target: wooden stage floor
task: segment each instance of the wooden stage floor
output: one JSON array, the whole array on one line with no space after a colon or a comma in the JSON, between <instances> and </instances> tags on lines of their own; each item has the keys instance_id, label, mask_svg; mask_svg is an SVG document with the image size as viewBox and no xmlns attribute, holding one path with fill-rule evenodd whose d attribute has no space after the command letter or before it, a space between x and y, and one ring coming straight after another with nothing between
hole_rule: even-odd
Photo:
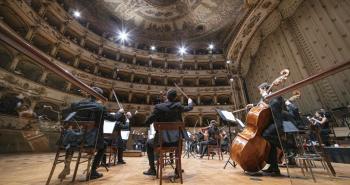
<instances>
[{"instance_id":1,"label":"wooden stage floor","mask_svg":"<svg viewBox=\"0 0 350 185\"><path fill-rule=\"evenodd\" d=\"M228 156L226 154L224 162L214 158L214 160L187 158L183 159L183 167L185 171L184 176L184 184L191 185L232 185L286 185L290 184L301 185L324 185L350 185L350 165L342 164L333 164L337 173L337 177L329 177L319 164L315 170L315 174L317 179L317 183L313 182L310 176L303 177L299 168L290 169L292 178L284 177L253 177L245 175L240 167L235 168L228 166L224 171L223 166ZM34 185L45 184L48 175L54 158L54 153L47 153L43 154L0 154L0 185ZM79 170L76 184L89 184L93 185L97 184L112 185L118 184L123 185L156 185L160 182L153 177L145 176L141 173L148 168L148 162L146 157L125 158L127 165L119 165L111 167L109 172L104 171L106 169L98 168L104 175L101 179L93 180L89 182L84 182L83 165ZM51 182L51 184L70 184L71 174L61 183L57 178L59 171L64 167L61 163L56 170ZM169 175L174 172L169 168L165 170L165 175ZM162 184L173 184L167 178ZM281 172L285 175L287 175L286 169L281 167Z\"/></svg>"}]
</instances>

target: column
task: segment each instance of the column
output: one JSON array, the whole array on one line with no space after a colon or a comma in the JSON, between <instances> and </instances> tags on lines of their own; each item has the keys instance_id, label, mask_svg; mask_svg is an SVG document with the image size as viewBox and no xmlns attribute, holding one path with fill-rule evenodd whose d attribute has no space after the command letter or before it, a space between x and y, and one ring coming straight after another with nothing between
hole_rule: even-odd
<instances>
[{"instance_id":1,"label":"column","mask_svg":"<svg viewBox=\"0 0 350 185\"><path fill-rule=\"evenodd\" d=\"M167 69L168 67L168 63L167 59L165 59L164 64L164 68Z\"/></svg>"},{"instance_id":2,"label":"column","mask_svg":"<svg viewBox=\"0 0 350 185\"><path fill-rule=\"evenodd\" d=\"M167 86L168 84L168 78L169 77L165 76L164 81L164 85Z\"/></svg>"},{"instance_id":3,"label":"column","mask_svg":"<svg viewBox=\"0 0 350 185\"><path fill-rule=\"evenodd\" d=\"M131 77L130 82L133 83L134 81L134 76L135 76L133 72L131 75Z\"/></svg>"},{"instance_id":4,"label":"column","mask_svg":"<svg viewBox=\"0 0 350 185\"><path fill-rule=\"evenodd\" d=\"M113 77L111 78L116 79L117 79L117 77L119 69L115 68L113 71Z\"/></svg>"},{"instance_id":5,"label":"column","mask_svg":"<svg viewBox=\"0 0 350 185\"><path fill-rule=\"evenodd\" d=\"M58 48L61 43L59 42L58 42L54 44L50 52L50 55L55 58L56 54L57 54Z\"/></svg>"},{"instance_id":6,"label":"column","mask_svg":"<svg viewBox=\"0 0 350 185\"><path fill-rule=\"evenodd\" d=\"M180 85L183 85L183 76L181 76L180 79Z\"/></svg>"},{"instance_id":7,"label":"column","mask_svg":"<svg viewBox=\"0 0 350 185\"><path fill-rule=\"evenodd\" d=\"M215 93L214 98L213 100L215 101L213 101L215 106L216 104L217 106L217 93L216 95Z\"/></svg>"},{"instance_id":8,"label":"column","mask_svg":"<svg viewBox=\"0 0 350 185\"><path fill-rule=\"evenodd\" d=\"M87 34L86 32L81 38L80 43L79 43L81 47L84 47L85 45L85 41Z\"/></svg>"},{"instance_id":9,"label":"column","mask_svg":"<svg viewBox=\"0 0 350 185\"><path fill-rule=\"evenodd\" d=\"M129 92L128 99L129 104L132 100L133 93L131 92Z\"/></svg>"},{"instance_id":10,"label":"column","mask_svg":"<svg viewBox=\"0 0 350 185\"><path fill-rule=\"evenodd\" d=\"M196 86L199 86L199 77L197 77L196 80Z\"/></svg>"},{"instance_id":11,"label":"column","mask_svg":"<svg viewBox=\"0 0 350 185\"><path fill-rule=\"evenodd\" d=\"M74 67L78 67L79 65L80 58L80 54L75 56L73 65Z\"/></svg>"},{"instance_id":12,"label":"column","mask_svg":"<svg viewBox=\"0 0 350 185\"><path fill-rule=\"evenodd\" d=\"M148 62L148 66L151 67L152 67L152 59L151 56Z\"/></svg>"},{"instance_id":13,"label":"column","mask_svg":"<svg viewBox=\"0 0 350 185\"><path fill-rule=\"evenodd\" d=\"M201 102L200 99L200 95L197 95L197 103L199 106Z\"/></svg>"},{"instance_id":14,"label":"column","mask_svg":"<svg viewBox=\"0 0 350 185\"><path fill-rule=\"evenodd\" d=\"M198 70L198 63L196 59L195 62L195 70Z\"/></svg>"},{"instance_id":15,"label":"column","mask_svg":"<svg viewBox=\"0 0 350 185\"><path fill-rule=\"evenodd\" d=\"M216 115L216 120L219 125L223 125L220 123L220 116L219 115ZM220 124L219 123L220 123Z\"/></svg>"},{"instance_id":16,"label":"column","mask_svg":"<svg viewBox=\"0 0 350 185\"><path fill-rule=\"evenodd\" d=\"M211 59L209 62L210 70L213 70L213 63Z\"/></svg>"},{"instance_id":17,"label":"column","mask_svg":"<svg viewBox=\"0 0 350 185\"><path fill-rule=\"evenodd\" d=\"M49 72L45 70L40 78L40 80L38 80L42 83L45 83L48 73Z\"/></svg>"},{"instance_id":18,"label":"column","mask_svg":"<svg viewBox=\"0 0 350 185\"><path fill-rule=\"evenodd\" d=\"M96 62L93 73L96 74L98 73L99 68L99 64L97 63Z\"/></svg>"},{"instance_id":19,"label":"column","mask_svg":"<svg viewBox=\"0 0 350 185\"><path fill-rule=\"evenodd\" d=\"M98 55L100 55L101 56L103 52L103 45L101 45L98 50Z\"/></svg>"},{"instance_id":20,"label":"column","mask_svg":"<svg viewBox=\"0 0 350 185\"><path fill-rule=\"evenodd\" d=\"M183 68L183 62L184 61L180 60L179 67L182 71Z\"/></svg>"},{"instance_id":21,"label":"column","mask_svg":"<svg viewBox=\"0 0 350 185\"><path fill-rule=\"evenodd\" d=\"M10 71L14 71L16 68L19 62L20 58L20 54L17 54L12 60L10 67Z\"/></svg>"},{"instance_id":22,"label":"column","mask_svg":"<svg viewBox=\"0 0 350 185\"><path fill-rule=\"evenodd\" d=\"M114 100L113 97L113 87L110 91L109 95L108 99L109 97L109 100Z\"/></svg>"},{"instance_id":23,"label":"column","mask_svg":"<svg viewBox=\"0 0 350 185\"><path fill-rule=\"evenodd\" d=\"M148 78L148 84L151 84L151 75L149 73Z\"/></svg>"},{"instance_id":24,"label":"column","mask_svg":"<svg viewBox=\"0 0 350 185\"><path fill-rule=\"evenodd\" d=\"M31 103L29 110L33 110L32 111L34 110L37 103L37 100L36 100L32 98L30 99Z\"/></svg>"},{"instance_id":25,"label":"column","mask_svg":"<svg viewBox=\"0 0 350 185\"><path fill-rule=\"evenodd\" d=\"M185 96L181 95L180 100L181 104L184 104L184 97Z\"/></svg>"},{"instance_id":26,"label":"column","mask_svg":"<svg viewBox=\"0 0 350 185\"><path fill-rule=\"evenodd\" d=\"M26 40L31 43L32 40L36 31L37 27L38 26L31 26L28 31L25 37L25 41Z\"/></svg>"},{"instance_id":27,"label":"column","mask_svg":"<svg viewBox=\"0 0 350 185\"><path fill-rule=\"evenodd\" d=\"M71 88L72 84L69 82L67 82L65 91L68 92L72 89Z\"/></svg>"},{"instance_id":28,"label":"column","mask_svg":"<svg viewBox=\"0 0 350 185\"><path fill-rule=\"evenodd\" d=\"M150 94L147 94L146 100L147 104L150 104Z\"/></svg>"},{"instance_id":29,"label":"column","mask_svg":"<svg viewBox=\"0 0 350 185\"><path fill-rule=\"evenodd\" d=\"M248 104L247 103L247 98L245 93L244 84L242 76L238 76L238 80L240 88L242 99L243 102L241 103L244 105Z\"/></svg>"},{"instance_id":30,"label":"column","mask_svg":"<svg viewBox=\"0 0 350 185\"><path fill-rule=\"evenodd\" d=\"M199 115L199 125L202 126L203 126L203 120L201 112Z\"/></svg>"},{"instance_id":31,"label":"column","mask_svg":"<svg viewBox=\"0 0 350 185\"><path fill-rule=\"evenodd\" d=\"M215 77L212 77L211 84L213 86L215 86Z\"/></svg>"},{"instance_id":32,"label":"column","mask_svg":"<svg viewBox=\"0 0 350 185\"><path fill-rule=\"evenodd\" d=\"M134 64L135 66L136 62L136 53L133 57L132 64Z\"/></svg>"}]
</instances>

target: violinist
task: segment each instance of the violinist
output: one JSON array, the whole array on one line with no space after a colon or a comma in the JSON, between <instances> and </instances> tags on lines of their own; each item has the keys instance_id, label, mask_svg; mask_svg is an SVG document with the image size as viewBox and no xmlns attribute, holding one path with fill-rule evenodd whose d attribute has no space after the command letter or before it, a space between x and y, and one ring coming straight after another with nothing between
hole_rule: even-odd
<instances>
[{"instance_id":1,"label":"violinist","mask_svg":"<svg viewBox=\"0 0 350 185\"><path fill-rule=\"evenodd\" d=\"M199 143L200 145L200 150L199 150L201 153L200 158L203 158L204 154L207 153L207 146L210 145L216 145L217 143L218 136L219 134L219 130L217 126L217 122L215 120L211 120L209 126L209 127L204 128L201 130L206 130L208 135L208 139Z\"/></svg>"},{"instance_id":2,"label":"violinist","mask_svg":"<svg viewBox=\"0 0 350 185\"><path fill-rule=\"evenodd\" d=\"M125 164L127 163L123 160L124 142L121 136L121 130L124 130L129 129L130 121L130 120L132 116L131 112L124 113L124 109L120 109L116 114L116 123L115 130L113 131L117 132L117 142L116 142L118 150L117 151L118 155L118 159L117 164Z\"/></svg>"},{"instance_id":3,"label":"violinist","mask_svg":"<svg viewBox=\"0 0 350 185\"><path fill-rule=\"evenodd\" d=\"M320 111L316 111L315 116L310 118L309 116L308 118L309 120L313 126L314 127L316 127L316 129L320 129L320 134L322 141L326 146L330 146L329 139L329 121L327 117L327 112L325 112L322 108Z\"/></svg>"}]
</instances>

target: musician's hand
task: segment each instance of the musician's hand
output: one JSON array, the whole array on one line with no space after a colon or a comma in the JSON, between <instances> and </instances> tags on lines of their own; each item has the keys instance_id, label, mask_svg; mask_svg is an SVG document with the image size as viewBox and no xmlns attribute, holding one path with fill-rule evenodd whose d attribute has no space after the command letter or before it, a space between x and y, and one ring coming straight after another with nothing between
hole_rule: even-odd
<instances>
[{"instance_id":1,"label":"musician's hand","mask_svg":"<svg viewBox=\"0 0 350 185\"><path fill-rule=\"evenodd\" d=\"M121 108L121 110L120 108L118 112L123 113L125 112L123 108Z\"/></svg>"},{"instance_id":2,"label":"musician's hand","mask_svg":"<svg viewBox=\"0 0 350 185\"><path fill-rule=\"evenodd\" d=\"M248 109L254 107L254 105L252 104L247 104L246 107Z\"/></svg>"},{"instance_id":3,"label":"musician's hand","mask_svg":"<svg viewBox=\"0 0 350 185\"><path fill-rule=\"evenodd\" d=\"M192 104L193 102L193 101L190 97L188 100L188 104Z\"/></svg>"}]
</instances>

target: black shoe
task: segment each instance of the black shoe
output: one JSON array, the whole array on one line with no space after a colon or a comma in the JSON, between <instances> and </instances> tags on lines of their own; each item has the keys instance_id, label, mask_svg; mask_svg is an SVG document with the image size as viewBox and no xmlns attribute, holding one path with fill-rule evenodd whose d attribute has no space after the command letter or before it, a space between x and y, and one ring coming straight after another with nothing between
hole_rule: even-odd
<instances>
[{"instance_id":1,"label":"black shoe","mask_svg":"<svg viewBox=\"0 0 350 185\"><path fill-rule=\"evenodd\" d=\"M268 172L263 172L263 175L266 176L276 177L281 176L280 170L278 169L276 170L272 170Z\"/></svg>"},{"instance_id":2,"label":"black shoe","mask_svg":"<svg viewBox=\"0 0 350 185\"><path fill-rule=\"evenodd\" d=\"M143 172L144 176L145 175L155 176L156 174L156 170L151 168L147 171Z\"/></svg>"},{"instance_id":3,"label":"black shoe","mask_svg":"<svg viewBox=\"0 0 350 185\"><path fill-rule=\"evenodd\" d=\"M119 161L118 160L117 165L122 164L126 164L126 162L124 161Z\"/></svg>"},{"instance_id":4,"label":"black shoe","mask_svg":"<svg viewBox=\"0 0 350 185\"><path fill-rule=\"evenodd\" d=\"M96 172L98 171L93 171L92 173L91 171L90 180L101 178L103 175L103 174Z\"/></svg>"}]
</instances>

